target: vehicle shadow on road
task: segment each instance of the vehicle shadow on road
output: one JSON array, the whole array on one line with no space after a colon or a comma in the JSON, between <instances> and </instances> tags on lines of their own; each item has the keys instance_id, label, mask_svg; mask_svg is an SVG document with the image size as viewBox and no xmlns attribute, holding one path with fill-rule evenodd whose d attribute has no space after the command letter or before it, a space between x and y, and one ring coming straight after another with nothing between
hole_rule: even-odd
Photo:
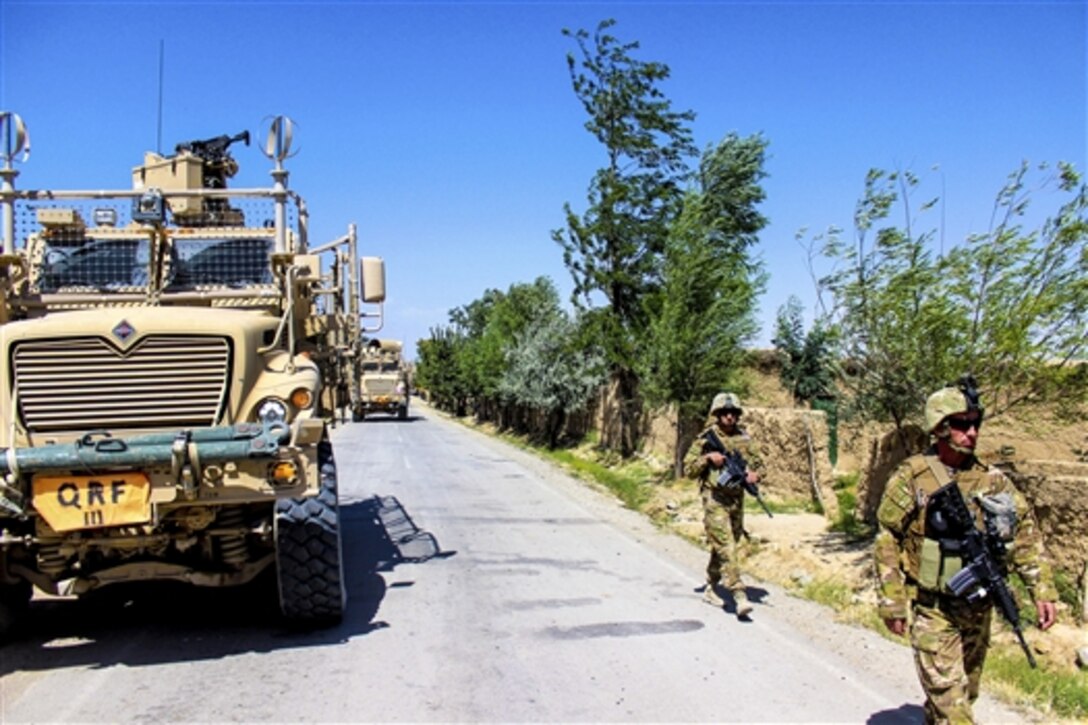
<instances>
[{"instance_id":1,"label":"vehicle shadow on road","mask_svg":"<svg viewBox=\"0 0 1088 725\"><path fill-rule=\"evenodd\" d=\"M417 528L395 497L376 497L340 506L345 584L348 594L348 606L341 623L328 628L304 630L288 626L280 617L275 572L270 568L247 585L213 590L177 582L147 582L112 585L79 597L35 598L16 638L0 648L0 676L17 671L53 670L76 666L105 667L118 664L133 666L214 659L245 653L258 653L290 648L335 645L389 626L376 618L387 587L381 573L392 571L397 565L450 556L456 552L442 552L434 535Z\"/></svg>"},{"instance_id":2,"label":"vehicle shadow on road","mask_svg":"<svg viewBox=\"0 0 1088 725\"><path fill-rule=\"evenodd\" d=\"M368 499L341 507L345 567L352 568L346 575L352 613L371 623L378 612L385 593L385 579L379 574L390 572L399 564L422 563L434 558L448 558L457 552L443 552L434 535L418 527L396 497L375 495ZM386 626L384 622L374 622L374 627Z\"/></svg>"}]
</instances>

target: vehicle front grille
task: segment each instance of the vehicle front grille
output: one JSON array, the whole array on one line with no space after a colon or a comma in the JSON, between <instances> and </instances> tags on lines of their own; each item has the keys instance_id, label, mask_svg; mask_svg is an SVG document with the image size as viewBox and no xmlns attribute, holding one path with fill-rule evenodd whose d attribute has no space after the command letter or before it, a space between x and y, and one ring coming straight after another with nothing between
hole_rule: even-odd
<instances>
[{"instance_id":1,"label":"vehicle front grille","mask_svg":"<svg viewBox=\"0 0 1088 725\"><path fill-rule=\"evenodd\" d=\"M24 425L31 431L83 431L96 429L193 427L215 425L227 395L230 353L229 340L221 337L189 336L150 336L121 352L99 337L19 342L12 359L16 397Z\"/></svg>"}]
</instances>

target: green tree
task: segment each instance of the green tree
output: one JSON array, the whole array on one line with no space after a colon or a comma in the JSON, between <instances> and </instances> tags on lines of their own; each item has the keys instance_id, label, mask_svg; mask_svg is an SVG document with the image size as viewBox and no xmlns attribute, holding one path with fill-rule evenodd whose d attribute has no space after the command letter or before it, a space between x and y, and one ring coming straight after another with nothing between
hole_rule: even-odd
<instances>
[{"instance_id":1,"label":"green tree","mask_svg":"<svg viewBox=\"0 0 1088 725\"><path fill-rule=\"evenodd\" d=\"M523 331L541 321L552 319L561 314L558 292L550 279L542 276L530 283L516 283L511 285L505 293L498 294L487 318L479 343L480 350L487 351L481 355L480 394L483 401L482 418L495 421L503 428L510 424L511 404L516 404L505 393L500 384L511 363L510 351L517 346L519 338Z\"/></svg>"},{"instance_id":2,"label":"green tree","mask_svg":"<svg viewBox=\"0 0 1088 725\"><path fill-rule=\"evenodd\" d=\"M697 188L686 194L682 212L670 230L665 254L663 287L659 296L649 298L654 304L642 366L645 396L655 406L673 404L677 410L674 468L678 477L682 472L682 458L715 393L738 386L737 373L744 358L744 346L759 329L755 318L757 297L763 291L766 277L761 265L750 254L766 221L756 208L766 198L760 183L765 176L766 141L759 135L742 138L730 133L716 146L707 149L700 162Z\"/></svg>"},{"instance_id":3,"label":"green tree","mask_svg":"<svg viewBox=\"0 0 1088 725\"><path fill-rule=\"evenodd\" d=\"M595 32L563 30L577 42L580 58L569 52L567 58L573 89L589 117L584 127L605 147L606 165L596 172L588 188L588 209L580 216L565 204L566 229L553 231L553 239L563 247L565 263L574 281L572 300L581 308L589 308L603 297L604 304L588 316L604 348L620 404L619 440L602 441L625 456L635 452L639 406L638 376L635 370L640 333L646 328L646 296L658 290L667 229L678 213L688 170L685 160L697 154L688 125L694 118L692 111L676 112L658 86L670 76L669 68L662 63L641 61L631 56L639 43L622 43L608 31L615 23L614 19L600 22Z\"/></svg>"},{"instance_id":4,"label":"green tree","mask_svg":"<svg viewBox=\"0 0 1088 725\"><path fill-rule=\"evenodd\" d=\"M837 372L837 342L834 331L817 319L806 333L802 319L803 308L797 297L791 295L786 304L778 310L776 321L776 334L772 341L779 353L782 360L780 379L796 403L810 404L815 400L836 397L835 381Z\"/></svg>"},{"instance_id":5,"label":"green tree","mask_svg":"<svg viewBox=\"0 0 1088 725\"><path fill-rule=\"evenodd\" d=\"M462 366L459 360L463 345L463 338L449 327L431 328L430 338L417 341L417 352L419 359L416 367L415 384L419 387L427 390L436 406L460 416L465 414L470 392L470 388L461 372Z\"/></svg>"},{"instance_id":6,"label":"green tree","mask_svg":"<svg viewBox=\"0 0 1088 725\"><path fill-rule=\"evenodd\" d=\"M913 174L871 171L855 215L855 244L846 246L834 231L824 239L824 253L839 265L838 271L822 279L820 285L835 301L827 319L842 340L847 373L843 378L854 411L869 419L890 419L899 427L909 418L918 419L928 393L967 372L977 375L992 413L999 413L1021 403L1074 395L1084 399L1083 377L1071 362L1084 357L1086 317L1088 310L1088 255L1086 251L1088 195L1079 175L1068 164L1059 164L1056 173L1044 165L1033 170L1043 177L1037 186L1031 186L1032 168L1025 164L1011 174L996 198L991 228L938 255L932 249L933 230L921 232L910 201L920 182ZM1034 229L1025 228L1031 201L1044 193L1059 198L1058 209ZM903 213L904 226L881 226L897 208ZM921 212L933 206L934 200L918 207Z\"/></svg>"},{"instance_id":7,"label":"green tree","mask_svg":"<svg viewBox=\"0 0 1088 725\"><path fill-rule=\"evenodd\" d=\"M417 372L417 380L421 386L428 387L443 406L448 406L463 416L469 407L479 420L496 420L503 425L504 397L498 386L508 366L508 352L516 344L518 336L525 328L538 321L552 318L560 313L558 294L551 280L540 276L532 283L515 283L504 292L490 288L472 302L450 310L448 326L432 330L431 340L419 342L420 360Z\"/></svg>"},{"instance_id":8,"label":"green tree","mask_svg":"<svg viewBox=\"0 0 1088 725\"><path fill-rule=\"evenodd\" d=\"M603 353L597 346L578 344L578 325L562 313L539 318L518 334L515 343L507 352L508 366L498 387L506 397L520 405L541 412L544 418L542 436L550 448L555 448L568 416L585 408L599 390L606 374Z\"/></svg>"},{"instance_id":9,"label":"green tree","mask_svg":"<svg viewBox=\"0 0 1088 725\"><path fill-rule=\"evenodd\" d=\"M1026 162L1011 174L996 197L992 223L986 232L971 236L962 249L946 258L944 267L950 280L950 294L955 300L963 322L961 356L966 368L987 384L990 410L995 414L1029 401L1084 402L1086 394L1084 369L1088 339L1088 188L1072 166L1061 162L1053 170L1045 164L1032 169ZM1035 229L1025 227L1033 198L1050 194L1059 201L1058 208ZM1035 176L1043 176L1036 187Z\"/></svg>"}]
</instances>

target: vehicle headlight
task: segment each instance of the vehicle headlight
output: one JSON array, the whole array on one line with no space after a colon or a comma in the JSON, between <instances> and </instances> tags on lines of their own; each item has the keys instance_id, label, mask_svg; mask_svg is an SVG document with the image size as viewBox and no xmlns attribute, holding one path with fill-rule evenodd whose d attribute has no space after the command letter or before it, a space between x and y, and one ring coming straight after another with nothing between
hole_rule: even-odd
<instances>
[{"instance_id":1,"label":"vehicle headlight","mask_svg":"<svg viewBox=\"0 0 1088 725\"><path fill-rule=\"evenodd\" d=\"M258 420L267 425L277 422L285 422L287 419L288 410L287 406L283 401L276 398L268 398L260 402L256 409L256 415Z\"/></svg>"}]
</instances>

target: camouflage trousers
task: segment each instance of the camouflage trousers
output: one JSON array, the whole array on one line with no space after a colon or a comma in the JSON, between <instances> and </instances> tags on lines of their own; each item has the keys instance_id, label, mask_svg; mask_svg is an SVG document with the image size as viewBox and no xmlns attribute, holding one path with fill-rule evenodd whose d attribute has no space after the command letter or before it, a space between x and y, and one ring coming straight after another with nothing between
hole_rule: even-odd
<instances>
[{"instance_id":1,"label":"camouflage trousers","mask_svg":"<svg viewBox=\"0 0 1088 725\"><path fill-rule=\"evenodd\" d=\"M983 666L990 640L991 622L991 608L980 612L954 600L945 600L938 606L927 606L915 600L910 634L917 670L926 698L924 709L926 723L950 724L973 723L972 706L978 696Z\"/></svg>"},{"instance_id":2,"label":"camouflage trousers","mask_svg":"<svg viewBox=\"0 0 1088 725\"><path fill-rule=\"evenodd\" d=\"M728 494L705 485L700 489L704 510L704 527L710 550L710 558L706 571L707 581L713 584L721 583L731 591L744 590L744 585L741 579L737 551L737 545L743 533L743 491Z\"/></svg>"}]
</instances>

